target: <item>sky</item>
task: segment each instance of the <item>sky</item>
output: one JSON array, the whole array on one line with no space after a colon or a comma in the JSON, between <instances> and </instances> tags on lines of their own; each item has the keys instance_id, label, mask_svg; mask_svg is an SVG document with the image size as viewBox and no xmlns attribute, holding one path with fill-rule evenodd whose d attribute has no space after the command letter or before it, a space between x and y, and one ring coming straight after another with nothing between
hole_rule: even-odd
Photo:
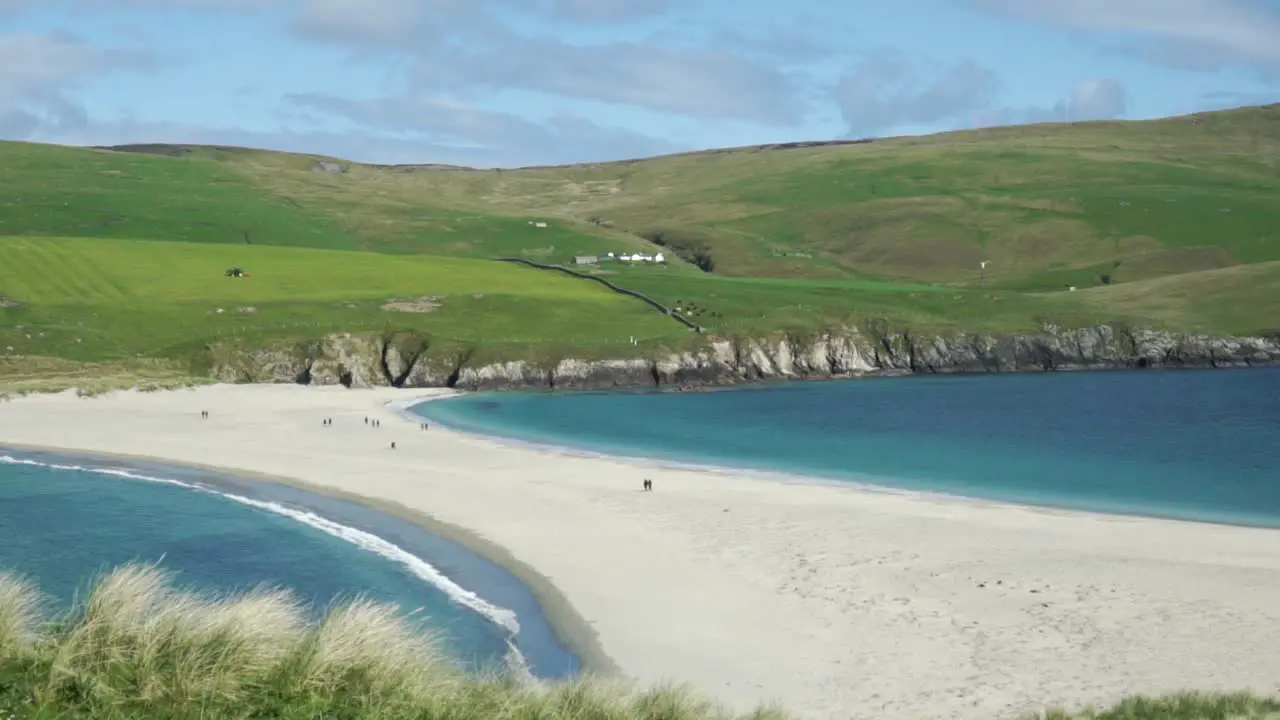
<instances>
[{"instance_id":1,"label":"sky","mask_svg":"<svg viewBox=\"0 0 1280 720\"><path fill-rule=\"evenodd\" d=\"M614 160L704 148L809 140L876 137L1029 122L1155 117L1280 101L1280 0L0 0L0 138L84 145L148 142L229 144L323 154L376 163L442 163L497 167Z\"/></svg>"}]
</instances>

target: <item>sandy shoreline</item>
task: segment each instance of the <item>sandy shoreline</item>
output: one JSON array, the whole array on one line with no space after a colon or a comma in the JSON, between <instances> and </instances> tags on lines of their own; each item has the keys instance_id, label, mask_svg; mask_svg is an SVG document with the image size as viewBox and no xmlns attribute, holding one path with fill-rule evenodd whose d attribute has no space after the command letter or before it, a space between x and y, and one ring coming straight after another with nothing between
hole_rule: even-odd
<instances>
[{"instance_id":1,"label":"sandy shoreline","mask_svg":"<svg viewBox=\"0 0 1280 720\"><path fill-rule=\"evenodd\" d=\"M250 475L364 503L458 540L504 566L530 587L564 640L594 668L615 667L641 682L683 681L738 707L775 699L805 716L1000 717L1049 705L1107 702L1121 695L1185 689L1280 690L1280 531L1078 513L860 491L821 483L781 482L729 472L708 472L538 450L433 428L425 433L385 404L429 392L281 386L216 386L170 392L122 393L84 400L70 394L26 397L0 403L0 444L146 458ZM643 477L653 477L657 492L640 493ZM382 418L379 430L364 426L364 416Z\"/></svg>"}]
</instances>

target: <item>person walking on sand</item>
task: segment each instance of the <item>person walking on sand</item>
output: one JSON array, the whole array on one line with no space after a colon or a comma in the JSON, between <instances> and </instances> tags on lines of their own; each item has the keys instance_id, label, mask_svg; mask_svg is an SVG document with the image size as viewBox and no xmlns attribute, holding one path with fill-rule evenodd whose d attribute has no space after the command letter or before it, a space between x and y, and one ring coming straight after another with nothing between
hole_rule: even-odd
<instances>
[{"instance_id":1,"label":"person walking on sand","mask_svg":"<svg viewBox=\"0 0 1280 720\"><path fill-rule=\"evenodd\" d=\"M396 444L393 440L390 444L391 449L396 449Z\"/></svg>"},{"instance_id":2,"label":"person walking on sand","mask_svg":"<svg viewBox=\"0 0 1280 720\"><path fill-rule=\"evenodd\" d=\"M369 423L369 418L366 416L364 419L364 422L367 426Z\"/></svg>"}]
</instances>

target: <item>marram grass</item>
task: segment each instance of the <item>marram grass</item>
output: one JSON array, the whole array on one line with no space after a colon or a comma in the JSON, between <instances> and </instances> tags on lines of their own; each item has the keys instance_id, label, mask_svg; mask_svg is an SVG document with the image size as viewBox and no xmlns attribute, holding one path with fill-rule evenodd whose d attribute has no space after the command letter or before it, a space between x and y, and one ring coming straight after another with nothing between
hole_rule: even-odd
<instances>
[{"instance_id":1,"label":"marram grass","mask_svg":"<svg viewBox=\"0 0 1280 720\"><path fill-rule=\"evenodd\" d=\"M433 638L411 625L395 606L358 599L335 608L318 622L311 622L304 606L287 591L265 588L219 598L175 589L165 573L150 565L128 565L101 576L68 613L54 617L43 612L47 604L35 586L11 575L0 575L0 719L86 717L111 719L250 718L481 720L701 720L738 717L682 688L664 687L640 692L618 682L590 679L551 684L525 683L500 674L465 675L447 658ZM762 720L786 716L767 707L745 716Z\"/></svg>"},{"instance_id":2,"label":"marram grass","mask_svg":"<svg viewBox=\"0 0 1280 720\"><path fill-rule=\"evenodd\" d=\"M620 682L586 678L554 684L527 684L498 674L471 675L461 672L444 655L435 641L408 623L395 607L359 599L337 607L316 624L289 591L267 588L218 598L174 589L167 574L150 565L128 565L99 577L91 591L62 616L46 614L47 603L35 586L15 576L0 574L0 720L83 718L114 720L176 720L211 718L493 720L711 720L736 716L686 689L667 686L640 692ZM1073 714L1054 710L1031 717L1060 720L1280 720L1280 702L1249 695L1186 694L1159 698L1130 698L1110 708ZM756 720L781 720L787 714L775 708L762 708L744 717Z\"/></svg>"}]
</instances>

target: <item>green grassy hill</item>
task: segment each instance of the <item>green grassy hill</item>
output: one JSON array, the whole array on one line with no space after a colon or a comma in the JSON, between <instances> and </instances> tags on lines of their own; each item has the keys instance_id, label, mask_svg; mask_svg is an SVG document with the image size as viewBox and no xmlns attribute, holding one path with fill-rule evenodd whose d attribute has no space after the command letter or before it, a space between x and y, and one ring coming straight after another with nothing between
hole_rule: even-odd
<instances>
[{"instance_id":1,"label":"green grassy hill","mask_svg":"<svg viewBox=\"0 0 1280 720\"><path fill-rule=\"evenodd\" d=\"M543 244L539 234L459 243L433 232L455 221L457 233L513 230L499 221L466 225L468 211L506 217L558 217L557 229L620 241L623 236L598 224L683 248L691 258L703 249L717 274L830 279L876 277L933 282L978 284L980 259L990 260L988 279L998 286L1036 291L1097 284L1104 273L1122 281L1280 259L1280 104L1153 121L1034 125L860 143L724 150L617 163L503 171L353 167L346 173L328 177L310 170L317 157L202 150L187 157L233 167L274 199L333 219L355 236L395 234L404 249L462 254L522 251L566 259L572 254L568 240ZM397 222L394 233L377 226Z\"/></svg>"},{"instance_id":2,"label":"green grassy hill","mask_svg":"<svg viewBox=\"0 0 1280 720\"><path fill-rule=\"evenodd\" d=\"M1229 333L1259 333L1280 330L1280 104L1151 121L1037 125L872 141L729 149L614 163L486 171L438 166L371 166L326 157L234 148L152 145L92 149L0 142L0 354L49 355L85 361L188 357L191 349L224 339L303 338L326 332L409 329L461 344L505 345L521 353L546 344L581 352L613 352L636 336L650 346L687 343L687 330L643 304L562 274L491 262L497 256L568 265L576 255L663 250L673 262L664 268L605 262L594 273L681 309L714 334L814 329L875 318L928 330L1023 331L1047 322L1074 324L1114 321ZM436 297L431 313L384 308L395 299ZM242 281L221 276L233 264L254 275Z\"/></svg>"},{"instance_id":3,"label":"green grassy hill","mask_svg":"<svg viewBox=\"0 0 1280 720\"><path fill-rule=\"evenodd\" d=\"M396 256L373 253L281 247L78 238L0 238L0 289L21 304L6 309L0 329L0 349L16 354L99 362L132 357L186 358L207 343L223 341L252 346L278 339L311 338L334 332L416 331L460 346L492 343L519 355L550 348L590 353L628 346L631 336L652 342L688 335L681 326L646 306L592 283L495 262L433 256ZM241 266L250 277L229 278L225 270Z\"/></svg>"}]
</instances>

